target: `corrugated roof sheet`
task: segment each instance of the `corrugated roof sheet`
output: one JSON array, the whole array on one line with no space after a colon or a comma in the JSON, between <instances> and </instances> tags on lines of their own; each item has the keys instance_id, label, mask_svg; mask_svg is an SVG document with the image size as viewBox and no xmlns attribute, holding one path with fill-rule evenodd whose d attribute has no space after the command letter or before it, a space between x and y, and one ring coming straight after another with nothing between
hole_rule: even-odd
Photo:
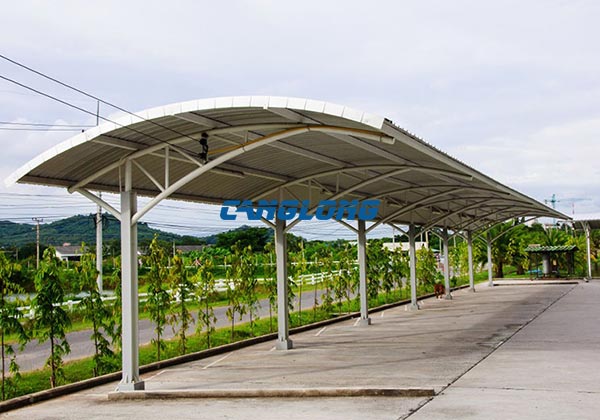
<instances>
[{"instance_id":1,"label":"corrugated roof sheet","mask_svg":"<svg viewBox=\"0 0 600 420\"><path fill-rule=\"evenodd\" d=\"M170 150L170 185L202 166L197 156L201 149L198 141L203 134L208 134L209 160L214 163L218 159L224 161L170 194L170 198L219 204L226 199L247 199L254 198L311 200L312 204L333 196L344 199L366 199L374 197L383 200L379 220L388 223L444 226L456 230L476 230L513 217L544 216L564 219L568 217L492 179L439 150L381 117L334 104L309 99L255 96L206 99L168 105L140 112L138 117L128 115L115 122L95 127L60 144L32 160L10 176L6 183L29 183L118 193L122 185L120 166L128 159L138 163L133 169L133 188L138 194L153 197L162 191L147 175L160 183L164 180L164 151L167 144ZM277 135L278 141L267 141Z\"/></svg>"}]
</instances>

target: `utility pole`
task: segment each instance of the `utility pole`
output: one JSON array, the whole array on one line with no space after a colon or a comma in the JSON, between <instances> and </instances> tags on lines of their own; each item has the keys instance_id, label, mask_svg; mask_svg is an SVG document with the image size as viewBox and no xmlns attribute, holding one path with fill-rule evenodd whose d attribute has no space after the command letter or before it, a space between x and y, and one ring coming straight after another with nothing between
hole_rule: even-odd
<instances>
[{"instance_id":1,"label":"utility pole","mask_svg":"<svg viewBox=\"0 0 600 420\"><path fill-rule=\"evenodd\" d=\"M97 281L97 285L99 293L103 293L103 237L102 233L103 228L102 219L102 209L100 205L97 206L96 223L96 266L98 273ZM99 197L102 197L101 193L99 193Z\"/></svg>"},{"instance_id":2,"label":"utility pole","mask_svg":"<svg viewBox=\"0 0 600 420\"><path fill-rule=\"evenodd\" d=\"M35 217L31 219L35 222L36 222L36 270L39 269L40 253L40 223L43 222L43 218L37 218Z\"/></svg>"}]
</instances>

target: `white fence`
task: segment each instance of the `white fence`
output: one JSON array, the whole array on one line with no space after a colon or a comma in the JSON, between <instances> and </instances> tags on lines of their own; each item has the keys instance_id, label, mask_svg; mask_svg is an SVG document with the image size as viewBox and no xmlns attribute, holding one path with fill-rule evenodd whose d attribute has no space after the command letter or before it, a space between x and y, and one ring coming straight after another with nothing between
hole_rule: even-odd
<instances>
[{"instance_id":1,"label":"white fence","mask_svg":"<svg viewBox=\"0 0 600 420\"><path fill-rule=\"evenodd\" d=\"M289 278L293 280L297 286L315 285L321 283L326 279L333 277L333 274L328 272L322 272L320 273L316 273L301 275L297 279ZM227 291L229 287L234 288L235 286L233 282L228 283L227 279L217 279L215 282L215 290L218 292L223 292ZM70 300L54 305L68 308L69 312L81 303L82 299L70 299ZM17 308L26 318L32 318L35 314L33 307L29 306L22 306ZM139 293L139 302L146 302L148 295L148 293ZM102 301L112 301L116 300L116 296L103 296ZM265 282L265 278L258 278L259 283ZM175 301L179 303L179 297L175 295ZM342 272L340 271L334 274L339 274ZM167 291L172 294L171 290Z\"/></svg>"}]
</instances>

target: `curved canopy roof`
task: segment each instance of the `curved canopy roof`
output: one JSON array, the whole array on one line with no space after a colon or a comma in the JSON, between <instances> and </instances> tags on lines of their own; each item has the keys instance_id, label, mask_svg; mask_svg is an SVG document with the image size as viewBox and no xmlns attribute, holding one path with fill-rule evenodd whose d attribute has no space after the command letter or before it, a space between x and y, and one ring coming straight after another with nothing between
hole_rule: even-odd
<instances>
[{"instance_id":1,"label":"curved canopy roof","mask_svg":"<svg viewBox=\"0 0 600 420\"><path fill-rule=\"evenodd\" d=\"M564 215L496 181L442 152L384 118L338 105L309 99L253 96L204 99L163 106L120 118L93 128L71 138L38 156L11 175L5 182L9 185L17 182L63 187L84 193L88 190L119 192L122 182L122 166L128 159L133 162L132 188L141 195L155 197L155 203L166 197L197 202L219 204L228 199L287 199L310 200L312 205L323 199L382 199L378 222L398 224L416 223L424 227L443 226L456 230L476 230L513 217L544 216L567 219ZM203 136L208 138L208 163L204 162L200 140Z\"/></svg>"}]
</instances>

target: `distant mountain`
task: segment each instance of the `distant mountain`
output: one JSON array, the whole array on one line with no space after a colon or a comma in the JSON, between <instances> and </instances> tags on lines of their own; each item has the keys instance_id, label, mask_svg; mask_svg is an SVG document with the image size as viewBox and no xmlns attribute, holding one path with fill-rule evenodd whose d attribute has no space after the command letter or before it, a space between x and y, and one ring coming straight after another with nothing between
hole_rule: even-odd
<instances>
[{"instance_id":1,"label":"distant mountain","mask_svg":"<svg viewBox=\"0 0 600 420\"><path fill-rule=\"evenodd\" d=\"M90 245L96 243L95 222L95 215L78 215L49 223L40 225L40 242L44 245L61 245L67 242L77 246L83 242ZM15 223L7 221L0 221L0 247L7 247L22 246L36 241L35 225ZM142 221L138 226L138 239L140 243L149 241L156 235L162 240L179 244L191 245L204 243L203 239L191 236L184 236L152 228ZM104 214L103 225L103 241L120 240L120 223L112 216Z\"/></svg>"}]
</instances>

